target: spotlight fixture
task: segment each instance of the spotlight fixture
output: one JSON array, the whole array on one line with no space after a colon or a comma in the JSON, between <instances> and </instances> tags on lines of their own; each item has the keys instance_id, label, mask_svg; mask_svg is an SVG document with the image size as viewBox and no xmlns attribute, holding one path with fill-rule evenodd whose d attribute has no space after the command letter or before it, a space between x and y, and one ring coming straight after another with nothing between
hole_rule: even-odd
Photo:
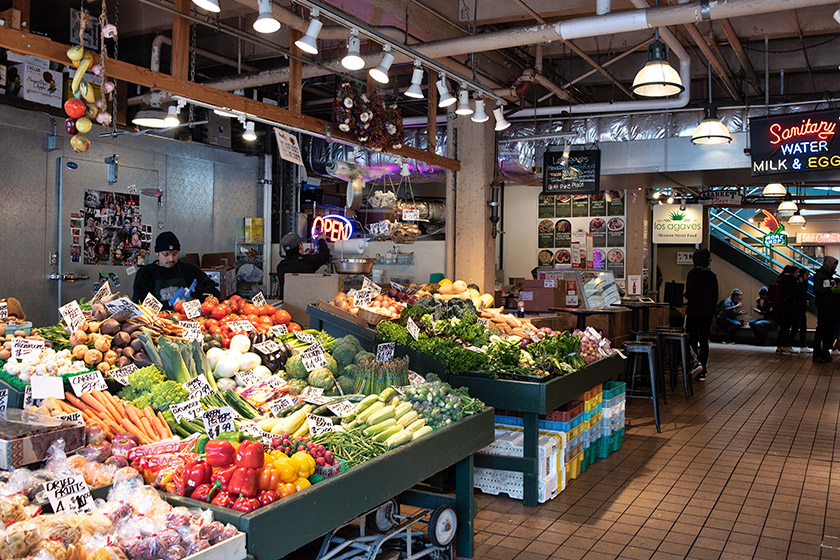
<instances>
[{"instance_id":1,"label":"spotlight fixture","mask_svg":"<svg viewBox=\"0 0 840 560\"><path fill-rule=\"evenodd\" d=\"M358 31L354 28L351 30L348 42L348 53L342 58L341 63L343 67L349 70L359 70L365 67L365 61L360 55L360 41L357 35Z\"/></svg>"},{"instance_id":2,"label":"spotlight fixture","mask_svg":"<svg viewBox=\"0 0 840 560\"><path fill-rule=\"evenodd\" d=\"M780 183L770 183L765 186L762 192L762 196L767 197L781 197L786 196L787 192L784 186Z\"/></svg>"},{"instance_id":3,"label":"spotlight fixture","mask_svg":"<svg viewBox=\"0 0 840 560\"><path fill-rule=\"evenodd\" d=\"M489 117L485 111L485 100L481 97L477 97L475 100L475 112L471 119L474 122L482 123L488 121Z\"/></svg>"},{"instance_id":4,"label":"spotlight fixture","mask_svg":"<svg viewBox=\"0 0 840 560\"><path fill-rule=\"evenodd\" d=\"M220 12L218 0L192 0L195 5L205 10L216 13Z\"/></svg>"},{"instance_id":5,"label":"spotlight fixture","mask_svg":"<svg viewBox=\"0 0 840 560\"><path fill-rule=\"evenodd\" d=\"M420 99L425 98L421 88L422 78L423 80L423 70L420 61L416 60L414 63L414 69L412 75L410 87L404 92L404 95L411 98Z\"/></svg>"},{"instance_id":6,"label":"spotlight fixture","mask_svg":"<svg viewBox=\"0 0 840 560\"><path fill-rule=\"evenodd\" d=\"M560 164L564 167L568 165L571 149L571 145L567 138L564 144L564 149L561 158Z\"/></svg>"},{"instance_id":7,"label":"spotlight fixture","mask_svg":"<svg viewBox=\"0 0 840 560\"><path fill-rule=\"evenodd\" d=\"M449 106L456 102L456 98L450 94L446 81L446 77L442 73L436 85L438 90L439 95L439 99L438 108L444 108Z\"/></svg>"},{"instance_id":8,"label":"spotlight fixture","mask_svg":"<svg viewBox=\"0 0 840 560\"><path fill-rule=\"evenodd\" d=\"M675 200L675 198L672 191L669 190L668 196L667 201L666 199L667 204L673 204Z\"/></svg>"},{"instance_id":9,"label":"spotlight fixture","mask_svg":"<svg viewBox=\"0 0 840 560\"><path fill-rule=\"evenodd\" d=\"M253 25L254 30L260 33L268 34L276 32L281 26L280 22L275 19L272 12L271 4L271 0L258 0L258 4L259 14L257 19Z\"/></svg>"},{"instance_id":10,"label":"spotlight fixture","mask_svg":"<svg viewBox=\"0 0 840 560\"><path fill-rule=\"evenodd\" d=\"M455 113L459 115L469 115L473 114L473 110L470 106L469 99L469 92L466 88L465 84L462 84L459 93L459 103Z\"/></svg>"},{"instance_id":11,"label":"spotlight fixture","mask_svg":"<svg viewBox=\"0 0 840 560\"><path fill-rule=\"evenodd\" d=\"M798 211L798 206L792 199L791 195L789 193L778 207L777 212L781 215L792 215Z\"/></svg>"},{"instance_id":12,"label":"spotlight fixture","mask_svg":"<svg viewBox=\"0 0 840 560\"><path fill-rule=\"evenodd\" d=\"M681 200L680 206L680 210L683 211L687 210L686 209L686 200L684 196Z\"/></svg>"},{"instance_id":13,"label":"spotlight fixture","mask_svg":"<svg viewBox=\"0 0 840 560\"><path fill-rule=\"evenodd\" d=\"M394 60L394 56L390 52L390 46L385 44L384 49L385 53L379 65L375 68L370 69L369 72L370 76L379 83L387 84L390 79L388 75L388 71Z\"/></svg>"},{"instance_id":14,"label":"spotlight fixture","mask_svg":"<svg viewBox=\"0 0 840 560\"><path fill-rule=\"evenodd\" d=\"M245 124L244 131L242 135L243 140L251 142L256 140L257 136L255 132L255 123L252 121L246 121Z\"/></svg>"},{"instance_id":15,"label":"spotlight fixture","mask_svg":"<svg viewBox=\"0 0 840 560\"><path fill-rule=\"evenodd\" d=\"M138 111L132 119L132 123L139 127L158 128L168 128L170 125L166 123L167 113L156 107L152 107L151 109Z\"/></svg>"},{"instance_id":16,"label":"spotlight fixture","mask_svg":"<svg viewBox=\"0 0 840 560\"><path fill-rule=\"evenodd\" d=\"M804 227L806 220L798 210L790 218L788 222L791 225L800 225Z\"/></svg>"},{"instance_id":17,"label":"spotlight fixture","mask_svg":"<svg viewBox=\"0 0 840 560\"><path fill-rule=\"evenodd\" d=\"M167 116L164 119L165 126L170 128L180 125L180 121L178 117L179 109L178 105L169 105Z\"/></svg>"},{"instance_id":18,"label":"spotlight fixture","mask_svg":"<svg viewBox=\"0 0 840 560\"><path fill-rule=\"evenodd\" d=\"M493 111L496 122L495 127L495 131L502 131L510 127L511 123L510 123L505 119L502 106L497 106L497 108Z\"/></svg>"},{"instance_id":19,"label":"spotlight fixture","mask_svg":"<svg viewBox=\"0 0 840 560\"><path fill-rule=\"evenodd\" d=\"M734 140L726 127L717 116L715 106L710 104L704 110L704 118L696 128L691 139L692 143L699 145L709 145L726 144L730 143Z\"/></svg>"},{"instance_id":20,"label":"spotlight fixture","mask_svg":"<svg viewBox=\"0 0 840 560\"><path fill-rule=\"evenodd\" d=\"M317 39L323 24L318 18L320 14L319 9L313 9L311 15L310 23L304 36L295 41L295 45L303 51L313 55L318 53Z\"/></svg>"},{"instance_id":21,"label":"spotlight fixture","mask_svg":"<svg viewBox=\"0 0 840 560\"><path fill-rule=\"evenodd\" d=\"M653 193L652 198L655 200L659 200L661 196L661 191L658 189Z\"/></svg>"},{"instance_id":22,"label":"spotlight fixture","mask_svg":"<svg viewBox=\"0 0 840 560\"><path fill-rule=\"evenodd\" d=\"M678 94L685 90L678 72L667 62L665 46L658 38L658 28L657 30L657 39L650 45L648 53L648 61L645 65L636 75L631 89L635 94L646 97L670 97Z\"/></svg>"}]
</instances>

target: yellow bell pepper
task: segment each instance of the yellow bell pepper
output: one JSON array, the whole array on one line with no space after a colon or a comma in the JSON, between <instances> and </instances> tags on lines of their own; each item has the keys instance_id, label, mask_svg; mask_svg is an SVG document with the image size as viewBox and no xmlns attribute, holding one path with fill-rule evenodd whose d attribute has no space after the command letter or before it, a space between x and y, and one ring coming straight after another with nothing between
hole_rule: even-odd
<instances>
[{"instance_id":1,"label":"yellow bell pepper","mask_svg":"<svg viewBox=\"0 0 840 560\"><path fill-rule=\"evenodd\" d=\"M300 491L311 486L311 484L307 478L301 477L294 481L294 484L298 492L299 491Z\"/></svg>"},{"instance_id":2,"label":"yellow bell pepper","mask_svg":"<svg viewBox=\"0 0 840 560\"><path fill-rule=\"evenodd\" d=\"M273 465L278 472L281 483L292 483L298 476L298 468L289 458L285 457L279 457L273 461Z\"/></svg>"},{"instance_id":3,"label":"yellow bell pepper","mask_svg":"<svg viewBox=\"0 0 840 560\"><path fill-rule=\"evenodd\" d=\"M293 454L290 459L297 469L298 476L302 478L307 478L315 473L315 459L307 453L301 451Z\"/></svg>"}]
</instances>

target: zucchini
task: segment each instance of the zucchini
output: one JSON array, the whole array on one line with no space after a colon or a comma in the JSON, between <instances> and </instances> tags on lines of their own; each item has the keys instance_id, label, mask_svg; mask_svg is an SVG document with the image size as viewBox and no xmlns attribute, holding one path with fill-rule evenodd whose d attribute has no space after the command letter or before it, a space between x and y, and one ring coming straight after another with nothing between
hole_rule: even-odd
<instances>
[{"instance_id":1,"label":"zucchini","mask_svg":"<svg viewBox=\"0 0 840 560\"><path fill-rule=\"evenodd\" d=\"M375 402L368 407L362 412L358 414L357 419L358 423L365 423L371 415L385 407L383 403L379 402Z\"/></svg>"},{"instance_id":2,"label":"zucchini","mask_svg":"<svg viewBox=\"0 0 840 560\"><path fill-rule=\"evenodd\" d=\"M423 426L423 427L413 433L412 439L417 439L422 437L432 432L434 430L429 426Z\"/></svg>"},{"instance_id":3,"label":"zucchini","mask_svg":"<svg viewBox=\"0 0 840 560\"><path fill-rule=\"evenodd\" d=\"M381 403L386 403L393 399L397 394L396 390L392 387L388 387L379 394L378 399Z\"/></svg>"},{"instance_id":4,"label":"zucchini","mask_svg":"<svg viewBox=\"0 0 840 560\"><path fill-rule=\"evenodd\" d=\"M320 416L324 416L328 415L331 416L334 414L328 409L327 404L323 404L314 409L311 414Z\"/></svg>"},{"instance_id":5,"label":"zucchini","mask_svg":"<svg viewBox=\"0 0 840 560\"><path fill-rule=\"evenodd\" d=\"M367 418L367 424L372 425L376 424L386 419L395 417L395 408L391 406L386 406L375 412Z\"/></svg>"},{"instance_id":6,"label":"zucchini","mask_svg":"<svg viewBox=\"0 0 840 560\"><path fill-rule=\"evenodd\" d=\"M368 395L357 404L356 413L359 414L365 410L374 403L378 401L378 395Z\"/></svg>"},{"instance_id":7,"label":"zucchini","mask_svg":"<svg viewBox=\"0 0 840 560\"><path fill-rule=\"evenodd\" d=\"M401 432L402 428L399 426L395 425L390 427L382 432L376 435L371 439L375 442L383 443L391 437Z\"/></svg>"},{"instance_id":8,"label":"zucchini","mask_svg":"<svg viewBox=\"0 0 840 560\"><path fill-rule=\"evenodd\" d=\"M397 419L398 424L403 427L408 427L420 417L417 411L412 410Z\"/></svg>"},{"instance_id":9,"label":"zucchini","mask_svg":"<svg viewBox=\"0 0 840 560\"><path fill-rule=\"evenodd\" d=\"M278 412L276 418L281 419L279 418L284 418L293 413L304 407L307 404L303 401L300 402L291 407L289 407Z\"/></svg>"},{"instance_id":10,"label":"zucchini","mask_svg":"<svg viewBox=\"0 0 840 560\"><path fill-rule=\"evenodd\" d=\"M416 431L425 426L425 418L421 417L420 417L406 427L411 430Z\"/></svg>"},{"instance_id":11,"label":"zucchini","mask_svg":"<svg viewBox=\"0 0 840 560\"><path fill-rule=\"evenodd\" d=\"M378 434L397 424L396 420L393 418L389 418L374 425L370 426L363 431L364 435L369 436L373 436Z\"/></svg>"},{"instance_id":12,"label":"zucchini","mask_svg":"<svg viewBox=\"0 0 840 560\"><path fill-rule=\"evenodd\" d=\"M413 439L414 433L409 430L402 429L397 433L391 436L386 440L384 442L385 446L390 449L397 447L409 442Z\"/></svg>"}]
</instances>

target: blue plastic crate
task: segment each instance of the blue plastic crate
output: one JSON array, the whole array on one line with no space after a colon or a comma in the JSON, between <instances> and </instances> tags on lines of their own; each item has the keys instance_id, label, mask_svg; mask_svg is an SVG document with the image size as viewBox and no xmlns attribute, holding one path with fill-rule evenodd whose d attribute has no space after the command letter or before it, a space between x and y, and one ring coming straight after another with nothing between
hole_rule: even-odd
<instances>
[{"instance_id":1,"label":"blue plastic crate","mask_svg":"<svg viewBox=\"0 0 840 560\"><path fill-rule=\"evenodd\" d=\"M614 381L608 381L603 384L602 388L603 396L603 400L607 400L612 399L620 394L626 393L626 383L622 382Z\"/></svg>"}]
</instances>

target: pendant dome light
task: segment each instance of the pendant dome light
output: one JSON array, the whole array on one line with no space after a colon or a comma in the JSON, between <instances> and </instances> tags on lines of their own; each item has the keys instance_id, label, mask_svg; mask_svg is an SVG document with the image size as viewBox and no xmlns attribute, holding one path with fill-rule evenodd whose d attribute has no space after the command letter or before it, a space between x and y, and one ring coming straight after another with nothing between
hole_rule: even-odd
<instances>
[{"instance_id":1,"label":"pendant dome light","mask_svg":"<svg viewBox=\"0 0 840 560\"><path fill-rule=\"evenodd\" d=\"M674 96L682 92L685 88L678 73L668 62L665 46L659 39L659 31L658 26L655 30L655 40L648 48L648 61L645 65L636 75L631 89L635 94L646 97L654 97L658 98ZM660 3L656 0L655 7Z\"/></svg>"},{"instance_id":2,"label":"pendant dome light","mask_svg":"<svg viewBox=\"0 0 840 560\"><path fill-rule=\"evenodd\" d=\"M323 24L318 18L320 14L319 9L313 9L312 12L310 22L304 36L295 41L295 45L303 51L313 55L318 54L317 38L319 34Z\"/></svg>"},{"instance_id":3,"label":"pendant dome light","mask_svg":"<svg viewBox=\"0 0 840 560\"><path fill-rule=\"evenodd\" d=\"M801 214L798 209L790 219L788 223L792 225L799 225L804 226L806 222L805 218Z\"/></svg>"},{"instance_id":4,"label":"pendant dome light","mask_svg":"<svg viewBox=\"0 0 840 560\"><path fill-rule=\"evenodd\" d=\"M268 34L273 33L279 30L281 26L280 22L274 18L271 5L271 0L258 0L258 4L259 14L257 19L253 25L254 30L259 33Z\"/></svg>"},{"instance_id":5,"label":"pendant dome light","mask_svg":"<svg viewBox=\"0 0 840 560\"><path fill-rule=\"evenodd\" d=\"M192 0L195 5L207 11L216 13L220 12L218 0Z\"/></svg>"},{"instance_id":6,"label":"pendant dome light","mask_svg":"<svg viewBox=\"0 0 840 560\"><path fill-rule=\"evenodd\" d=\"M404 93L405 96L417 99L423 99L424 97L421 87L423 76L423 70L420 61L416 60L414 63L414 69L412 74L411 83L409 87Z\"/></svg>"},{"instance_id":7,"label":"pendant dome light","mask_svg":"<svg viewBox=\"0 0 840 560\"><path fill-rule=\"evenodd\" d=\"M784 186L780 183L770 183L765 186L762 192L762 196L767 197L781 197L786 196L787 192Z\"/></svg>"},{"instance_id":8,"label":"pendant dome light","mask_svg":"<svg viewBox=\"0 0 840 560\"><path fill-rule=\"evenodd\" d=\"M475 100L475 112L471 119L474 122L482 123L488 121L489 117L485 111L485 100L481 97L477 97Z\"/></svg>"},{"instance_id":9,"label":"pendant dome light","mask_svg":"<svg viewBox=\"0 0 840 560\"><path fill-rule=\"evenodd\" d=\"M456 102L456 98L450 94L446 81L445 74L441 74L439 79L436 85L438 90L439 95L439 99L438 108L444 108L450 106Z\"/></svg>"},{"instance_id":10,"label":"pendant dome light","mask_svg":"<svg viewBox=\"0 0 840 560\"><path fill-rule=\"evenodd\" d=\"M792 215L798 211L798 206L792 199L791 195L789 193L785 198L785 200L781 202L776 211L781 215Z\"/></svg>"},{"instance_id":11,"label":"pendant dome light","mask_svg":"<svg viewBox=\"0 0 840 560\"><path fill-rule=\"evenodd\" d=\"M390 80L388 73L390 67L394 60L394 56L390 52L390 45L385 44L384 49L385 53L383 56L382 60L378 66L369 70L369 75L375 80L380 83L387 84Z\"/></svg>"},{"instance_id":12,"label":"pendant dome light","mask_svg":"<svg viewBox=\"0 0 840 560\"><path fill-rule=\"evenodd\" d=\"M691 142L698 145L714 145L731 143L733 139L732 136L726 127L717 116L715 107L712 102L711 77L711 64L708 67L708 98L709 102L704 111L704 118L694 131Z\"/></svg>"},{"instance_id":13,"label":"pendant dome light","mask_svg":"<svg viewBox=\"0 0 840 560\"><path fill-rule=\"evenodd\" d=\"M459 115L472 115L474 110L470 107L469 98L469 92L466 88L465 84L462 84L459 93L459 103L455 113Z\"/></svg>"},{"instance_id":14,"label":"pendant dome light","mask_svg":"<svg viewBox=\"0 0 840 560\"><path fill-rule=\"evenodd\" d=\"M364 68L365 64L364 60L360 55L360 41L357 35L358 31L354 28L352 28L348 42L348 53L342 58L341 63L344 68L355 71Z\"/></svg>"}]
</instances>

